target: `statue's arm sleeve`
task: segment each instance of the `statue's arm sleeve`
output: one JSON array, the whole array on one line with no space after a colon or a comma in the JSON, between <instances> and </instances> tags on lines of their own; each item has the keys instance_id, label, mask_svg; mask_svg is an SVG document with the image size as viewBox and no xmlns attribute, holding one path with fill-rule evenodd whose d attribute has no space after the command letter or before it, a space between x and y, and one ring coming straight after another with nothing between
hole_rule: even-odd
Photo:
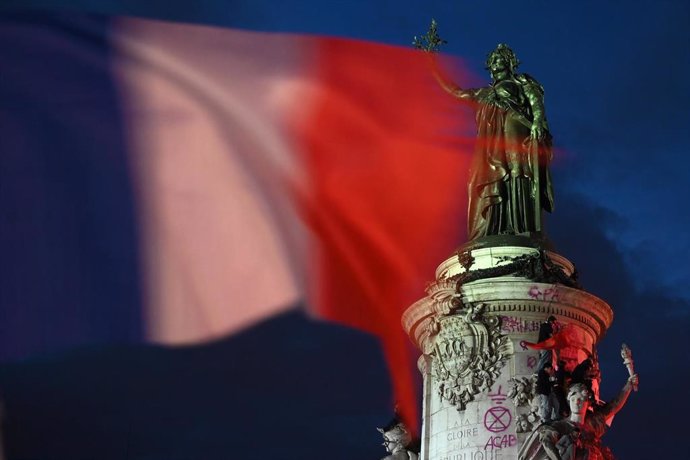
<instances>
[{"instance_id":1,"label":"statue's arm sleeve","mask_svg":"<svg viewBox=\"0 0 690 460\"><path fill-rule=\"evenodd\" d=\"M433 57L432 63L433 75L443 90L455 97L461 99L475 99L479 90L471 89L463 89L455 83L448 79L439 68L438 64Z\"/></svg>"},{"instance_id":2,"label":"statue's arm sleeve","mask_svg":"<svg viewBox=\"0 0 690 460\"><path fill-rule=\"evenodd\" d=\"M464 89L460 88L457 84L442 79L437 77L437 80L443 89L450 94L459 99L463 99L472 100L476 99L479 90L473 89Z\"/></svg>"}]
</instances>

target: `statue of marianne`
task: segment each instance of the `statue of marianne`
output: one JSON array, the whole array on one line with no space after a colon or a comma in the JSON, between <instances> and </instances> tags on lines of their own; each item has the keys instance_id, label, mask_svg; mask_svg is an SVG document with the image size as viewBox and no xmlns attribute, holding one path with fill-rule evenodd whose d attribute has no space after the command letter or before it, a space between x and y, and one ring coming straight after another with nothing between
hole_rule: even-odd
<instances>
[{"instance_id":1,"label":"statue of marianne","mask_svg":"<svg viewBox=\"0 0 690 460\"><path fill-rule=\"evenodd\" d=\"M477 141L469 182L468 235L470 240L489 235L514 234L527 234L542 231L542 209L552 212L553 208L553 191L548 166L552 156L551 139L545 115L543 87L530 75L516 73L519 62L512 50L506 44L500 44L487 56L486 67L491 74L492 82L489 86L476 89L463 89L446 79L434 64L435 75L442 88L456 98L476 103Z\"/></svg>"}]
</instances>

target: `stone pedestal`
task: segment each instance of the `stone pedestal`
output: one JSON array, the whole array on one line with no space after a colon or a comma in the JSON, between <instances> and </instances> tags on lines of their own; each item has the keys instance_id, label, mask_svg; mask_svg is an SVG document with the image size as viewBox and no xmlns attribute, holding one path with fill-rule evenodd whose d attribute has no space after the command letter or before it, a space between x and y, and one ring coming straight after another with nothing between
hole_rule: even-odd
<instances>
[{"instance_id":1,"label":"stone pedestal","mask_svg":"<svg viewBox=\"0 0 690 460\"><path fill-rule=\"evenodd\" d=\"M525 347L524 341L537 342L540 324L552 315L569 328L572 345L560 351L558 359L565 361L569 370L594 351L595 344L611 323L613 316L612 310L605 302L578 288L572 264L562 256L531 245L506 245L467 248L442 263L437 269L435 281L428 286L426 297L413 304L403 315L403 326L422 353L418 364L424 380L422 444L421 460L472 460L517 459L520 445L536 423L532 400L533 384L540 352Z\"/></svg>"}]
</instances>

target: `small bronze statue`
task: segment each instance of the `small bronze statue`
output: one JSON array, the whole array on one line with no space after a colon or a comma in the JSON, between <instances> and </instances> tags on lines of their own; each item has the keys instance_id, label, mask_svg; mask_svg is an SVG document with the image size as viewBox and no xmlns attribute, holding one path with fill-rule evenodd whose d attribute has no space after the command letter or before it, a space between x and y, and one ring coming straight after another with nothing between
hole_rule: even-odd
<instances>
[{"instance_id":1,"label":"small bronze statue","mask_svg":"<svg viewBox=\"0 0 690 460\"><path fill-rule=\"evenodd\" d=\"M544 89L532 76L516 73L519 62L513 51L506 44L500 44L487 56L486 67L493 79L489 86L476 89L463 89L445 78L433 58L435 76L443 89L454 97L475 103L478 139L469 182L468 238L472 240L485 236L506 234L538 237L542 229L542 209L552 212L554 205L552 183L548 168L552 158L551 139L544 108ZM432 25L428 33L420 38L415 37L415 46L433 55L444 41L438 36L436 23L432 20Z\"/></svg>"}]
</instances>

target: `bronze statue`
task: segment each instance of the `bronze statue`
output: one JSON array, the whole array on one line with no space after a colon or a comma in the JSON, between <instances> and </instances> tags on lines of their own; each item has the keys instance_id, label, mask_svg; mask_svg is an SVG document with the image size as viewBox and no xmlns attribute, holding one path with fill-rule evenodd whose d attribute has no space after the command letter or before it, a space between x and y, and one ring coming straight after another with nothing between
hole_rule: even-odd
<instances>
[{"instance_id":1,"label":"bronze statue","mask_svg":"<svg viewBox=\"0 0 690 460\"><path fill-rule=\"evenodd\" d=\"M435 75L444 90L456 98L475 103L478 139L469 182L468 236L471 241L484 236L506 234L531 236L542 231L542 209L551 212L554 208L552 184L548 168L552 156L551 137L545 115L543 87L530 75L516 73L519 62L512 50L506 44L500 44L487 56L486 67L491 74L492 82L489 86L475 89L463 89L446 79L439 70L433 58ZM438 37L435 20L427 34L420 39L415 37L415 46L433 54L444 41Z\"/></svg>"}]
</instances>

